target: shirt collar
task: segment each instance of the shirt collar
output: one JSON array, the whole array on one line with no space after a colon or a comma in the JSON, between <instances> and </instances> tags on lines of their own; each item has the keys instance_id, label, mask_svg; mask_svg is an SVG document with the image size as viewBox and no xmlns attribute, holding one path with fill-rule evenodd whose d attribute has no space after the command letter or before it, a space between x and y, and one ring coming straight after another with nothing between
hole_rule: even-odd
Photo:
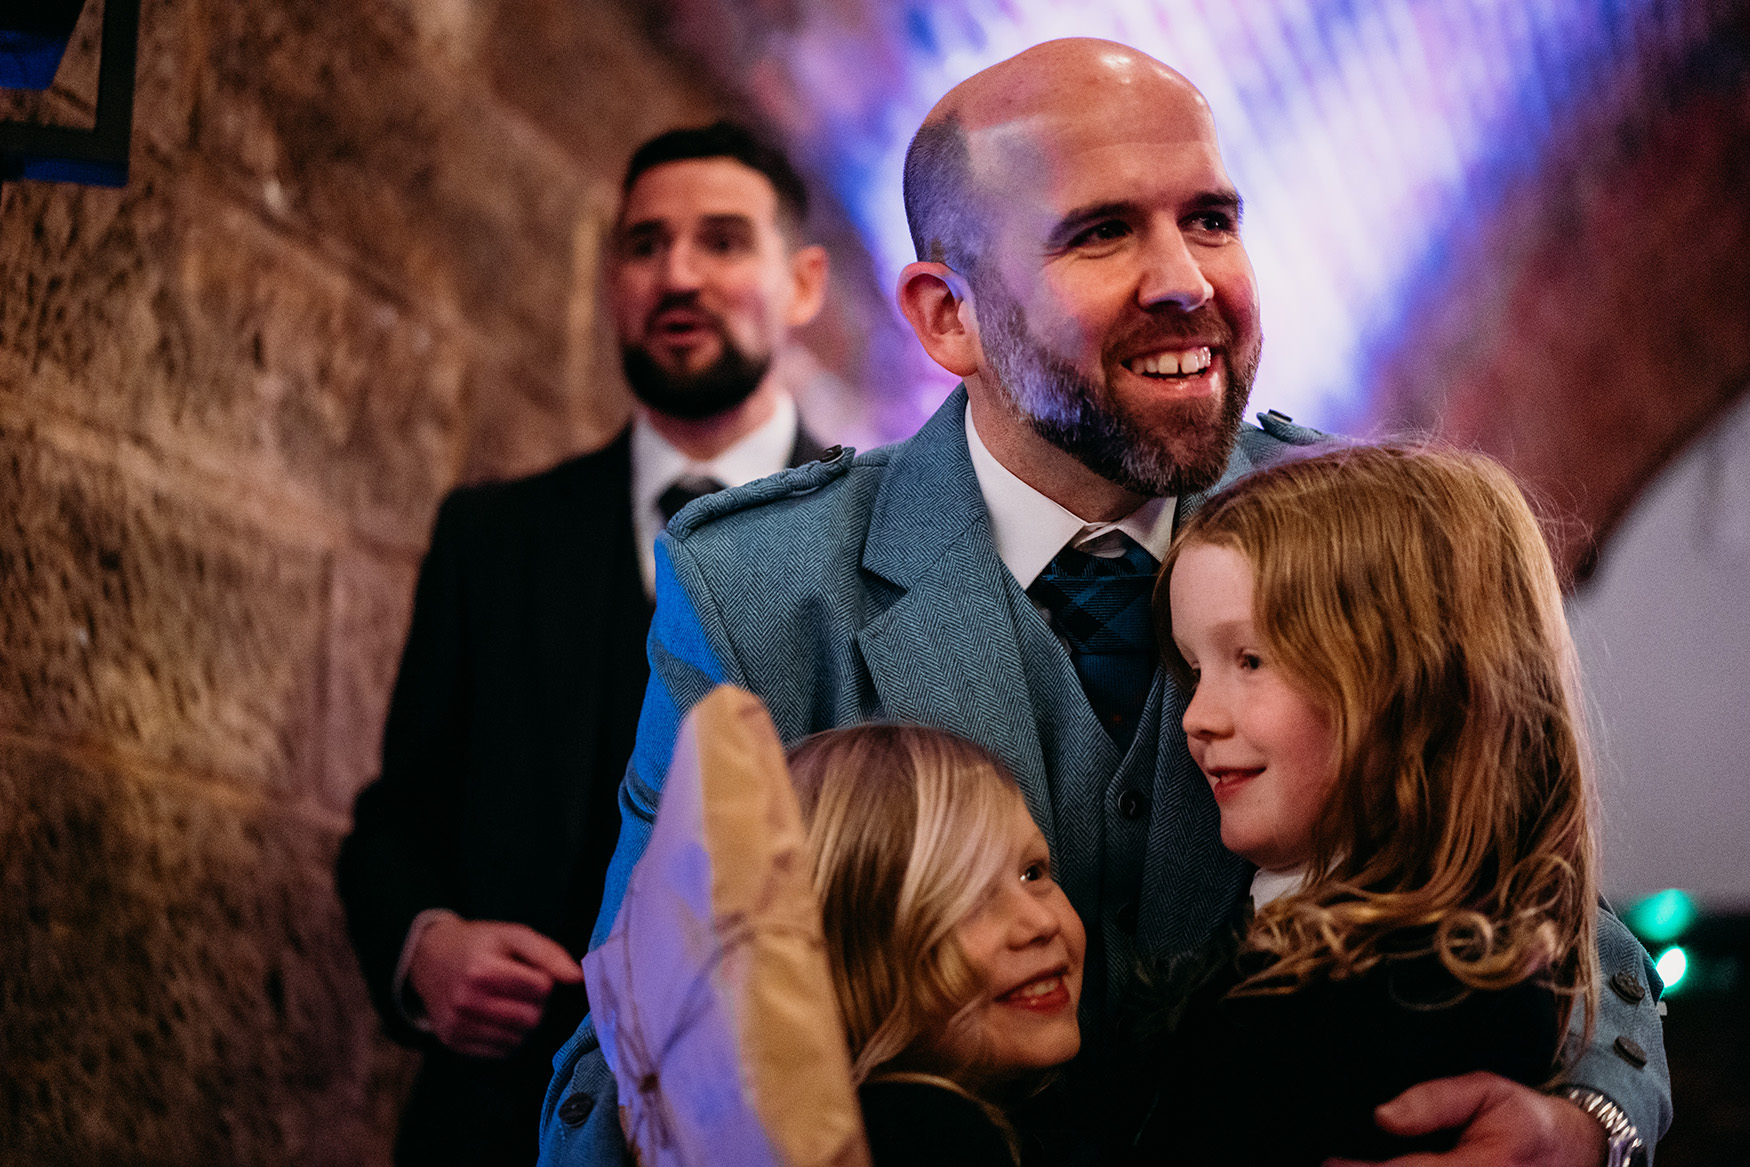
<instances>
[{"instance_id":1,"label":"shirt collar","mask_svg":"<svg viewBox=\"0 0 1750 1167\"><path fill-rule=\"evenodd\" d=\"M968 406L965 427L972 466L989 513L997 554L1023 588L1028 588L1065 545L1082 546L1116 529L1123 532L1161 560L1171 543L1176 499L1171 496L1147 500L1134 511L1115 522L1092 523L1084 520L1020 479L992 455L979 437Z\"/></svg>"},{"instance_id":2,"label":"shirt collar","mask_svg":"<svg viewBox=\"0 0 1750 1167\"><path fill-rule=\"evenodd\" d=\"M1254 876L1251 888L1251 896L1255 910L1281 897L1301 890L1305 883L1308 869L1304 865L1284 870L1259 869Z\"/></svg>"},{"instance_id":3,"label":"shirt collar","mask_svg":"<svg viewBox=\"0 0 1750 1167\"><path fill-rule=\"evenodd\" d=\"M641 517L650 516L659 530L661 523L656 501L677 479L688 475L714 478L731 488L767 476L787 467L796 439L799 419L793 399L787 394L780 394L772 417L715 457L701 462L692 460L655 430L642 410L636 414L631 433L632 482L634 511Z\"/></svg>"}]
</instances>

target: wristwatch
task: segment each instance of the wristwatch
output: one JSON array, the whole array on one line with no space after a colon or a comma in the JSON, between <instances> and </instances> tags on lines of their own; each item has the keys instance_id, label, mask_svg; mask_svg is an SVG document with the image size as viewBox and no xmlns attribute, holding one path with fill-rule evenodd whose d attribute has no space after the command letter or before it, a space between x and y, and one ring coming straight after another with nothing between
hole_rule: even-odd
<instances>
[{"instance_id":1,"label":"wristwatch","mask_svg":"<svg viewBox=\"0 0 1750 1167\"><path fill-rule=\"evenodd\" d=\"M1567 1087L1560 1093L1603 1127L1607 1140L1607 1153L1604 1167L1645 1167L1647 1160L1646 1146L1633 1123L1618 1105L1599 1091L1582 1087Z\"/></svg>"}]
</instances>

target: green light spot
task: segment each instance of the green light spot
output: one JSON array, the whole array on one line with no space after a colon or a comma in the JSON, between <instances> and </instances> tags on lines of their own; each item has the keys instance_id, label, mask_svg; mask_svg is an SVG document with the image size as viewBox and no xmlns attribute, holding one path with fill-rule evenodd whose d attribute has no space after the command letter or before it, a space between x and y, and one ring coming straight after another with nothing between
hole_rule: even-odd
<instances>
[{"instance_id":1,"label":"green light spot","mask_svg":"<svg viewBox=\"0 0 1750 1167\"><path fill-rule=\"evenodd\" d=\"M1653 943L1667 943L1675 940L1695 921L1696 909L1693 899L1684 891L1677 889L1667 889L1646 898L1628 910L1624 918L1629 927L1644 939Z\"/></svg>"},{"instance_id":2,"label":"green light spot","mask_svg":"<svg viewBox=\"0 0 1750 1167\"><path fill-rule=\"evenodd\" d=\"M1668 993L1676 989L1685 977L1688 967L1688 959L1685 950L1680 947L1673 946L1661 953L1656 961L1656 967Z\"/></svg>"}]
</instances>

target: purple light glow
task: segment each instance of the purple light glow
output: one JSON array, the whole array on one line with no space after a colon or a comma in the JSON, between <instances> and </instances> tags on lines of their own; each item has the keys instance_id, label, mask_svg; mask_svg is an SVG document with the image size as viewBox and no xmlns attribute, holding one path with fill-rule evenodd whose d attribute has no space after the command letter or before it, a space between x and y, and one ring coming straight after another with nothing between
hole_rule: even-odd
<instances>
[{"instance_id":1,"label":"purple light glow","mask_svg":"<svg viewBox=\"0 0 1750 1167\"><path fill-rule=\"evenodd\" d=\"M968 76L1031 45L1060 36L1100 36L1134 45L1179 68L1204 91L1214 111L1227 163L1247 202L1246 239L1259 278L1268 341L1253 408L1275 408L1315 425L1348 430L1365 421L1375 359L1400 343L1401 320L1416 296L1437 294L1450 257L1514 179L1535 171L1554 130L1653 54L1686 38L1680 0L1238 0L1118 0L1095 7L1040 0L867 1L855 6L806 6L779 26L753 7L739 13L765 77L753 96L816 173L827 176L874 257L877 281L888 287L911 256L900 196L901 162L911 134L940 95ZM952 379L924 372L909 391L888 384L871 420L882 437L904 435L945 392ZM677 17L702 7L705 0L679 0Z\"/></svg>"}]
</instances>

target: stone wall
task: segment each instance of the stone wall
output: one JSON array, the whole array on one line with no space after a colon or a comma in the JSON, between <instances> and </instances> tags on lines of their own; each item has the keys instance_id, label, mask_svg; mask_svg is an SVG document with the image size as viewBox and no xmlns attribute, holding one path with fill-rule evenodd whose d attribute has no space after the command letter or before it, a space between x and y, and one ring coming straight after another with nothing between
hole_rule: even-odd
<instances>
[{"instance_id":1,"label":"stone wall","mask_svg":"<svg viewBox=\"0 0 1750 1167\"><path fill-rule=\"evenodd\" d=\"M597 254L627 152L651 132L725 112L726 100L655 46L633 6L566 0L144 0L130 182L122 191L25 182L0 189L0 1163L381 1164L411 1061L379 1038L332 896L331 862L355 791L371 774L418 563L438 499L456 481L532 470L608 437L627 408L597 314ZM53 91L7 98L0 116L89 123L100 3L91 0Z\"/></svg>"}]
</instances>

